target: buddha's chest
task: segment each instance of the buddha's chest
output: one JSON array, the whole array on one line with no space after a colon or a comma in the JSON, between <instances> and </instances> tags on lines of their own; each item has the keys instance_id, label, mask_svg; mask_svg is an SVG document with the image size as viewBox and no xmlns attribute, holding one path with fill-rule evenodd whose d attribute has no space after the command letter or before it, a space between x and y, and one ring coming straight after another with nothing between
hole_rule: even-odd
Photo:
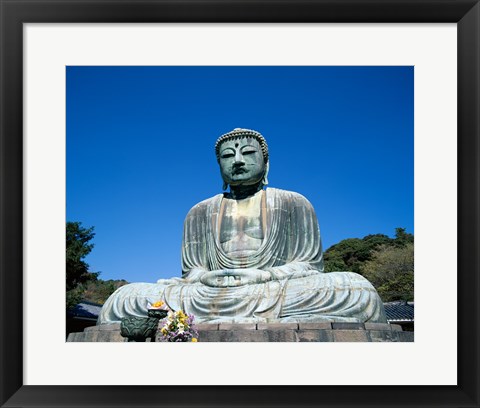
<instances>
[{"instance_id":1,"label":"buddha's chest","mask_svg":"<svg viewBox=\"0 0 480 408\"><path fill-rule=\"evenodd\" d=\"M258 250L262 243L264 237L264 233L262 223L262 193L246 199L240 200L224 200L222 211L220 215L221 217L219 236L222 249L227 253L233 255L247 255L252 252Z\"/></svg>"}]
</instances>

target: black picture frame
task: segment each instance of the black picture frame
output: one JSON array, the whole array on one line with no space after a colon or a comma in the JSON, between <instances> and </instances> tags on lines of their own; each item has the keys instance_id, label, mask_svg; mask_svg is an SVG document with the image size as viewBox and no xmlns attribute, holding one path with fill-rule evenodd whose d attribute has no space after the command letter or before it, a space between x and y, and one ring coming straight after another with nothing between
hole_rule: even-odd
<instances>
[{"instance_id":1,"label":"black picture frame","mask_svg":"<svg viewBox=\"0 0 480 408\"><path fill-rule=\"evenodd\" d=\"M0 0L1 26L1 132L0 255L1 343L0 404L5 407L104 407L108 406L125 407L198 407L233 406L237 407L372 406L479 407L479 401L479 240L479 119L480 37L480 0L189 0ZM295 22L436 23L443 22L456 23L458 32L458 307L458 386L188 386L184 387L158 386L23 386L23 306L23 132L23 23L45 23L208 22L278 22Z\"/></svg>"}]
</instances>

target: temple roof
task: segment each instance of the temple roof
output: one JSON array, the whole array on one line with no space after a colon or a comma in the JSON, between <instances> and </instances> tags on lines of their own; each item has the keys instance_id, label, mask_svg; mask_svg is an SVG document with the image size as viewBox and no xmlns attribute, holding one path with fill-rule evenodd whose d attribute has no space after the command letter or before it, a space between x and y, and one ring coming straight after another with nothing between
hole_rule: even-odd
<instances>
[{"instance_id":1,"label":"temple roof","mask_svg":"<svg viewBox=\"0 0 480 408\"><path fill-rule=\"evenodd\" d=\"M385 310L388 322L414 321L414 302L397 301L395 302L390 302L384 303Z\"/></svg>"},{"instance_id":2,"label":"temple roof","mask_svg":"<svg viewBox=\"0 0 480 408\"><path fill-rule=\"evenodd\" d=\"M67 312L67 317L70 318L93 319L97 319L101 309L102 305L93 302L85 301L81 301L72 309Z\"/></svg>"}]
</instances>

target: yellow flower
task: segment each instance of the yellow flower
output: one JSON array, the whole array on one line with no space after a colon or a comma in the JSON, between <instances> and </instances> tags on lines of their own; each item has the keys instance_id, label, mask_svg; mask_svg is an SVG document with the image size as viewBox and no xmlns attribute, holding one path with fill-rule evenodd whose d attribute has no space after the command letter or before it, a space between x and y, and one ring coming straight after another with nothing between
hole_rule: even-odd
<instances>
[{"instance_id":1,"label":"yellow flower","mask_svg":"<svg viewBox=\"0 0 480 408\"><path fill-rule=\"evenodd\" d=\"M196 338L192 338L191 342L198 342L198 339Z\"/></svg>"},{"instance_id":2,"label":"yellow flower","mask_svg":"<svg viewBox=\"0 0 480 408\"><path fill-rule=\"evenodd\" d=\"M152 308L159 308L163 306L164 304L164 302L162 301L158 301L151 305Z\"/></svg>"}]
</instances>

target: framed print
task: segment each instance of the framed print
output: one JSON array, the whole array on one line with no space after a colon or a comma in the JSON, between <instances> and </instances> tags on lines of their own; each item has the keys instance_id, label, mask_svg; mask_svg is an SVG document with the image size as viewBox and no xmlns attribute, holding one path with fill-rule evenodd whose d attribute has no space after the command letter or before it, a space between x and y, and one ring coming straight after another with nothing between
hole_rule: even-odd
<instances>
[{"instance_id":1,"label":"framed print","mask_svg":"<svg viewBox=\"0 0 480 408\"><path fill-rule=\"evenodd\" d=\"M25 1L0 0L2 13L1 74L2 105L1 112L1 278L2 406L278 406L354 406L379 404L389 406L478 406L478 227L479 47L480 7L477 1L340 1L284 2L274 1L145 1ZM415 226L417 323L414 343L366 344L313 343L300 347L278 344L197 344L175 350L146 344L104 343L64 343L64 314L56 305L64 301L63 269L65 206L65 133L66 67L94 66L125 67L138 76L137 67L160 66L159 75L170 75L175 67L196 66L406 66L415 71ZM175 83L176 89L193 87L186 79ZM96 126L90 143L102 135L102 126ZM107 193L108 180L93 195ZM159 154L176 154L175 144ZM112 138L111 143L129 143L128 139ZM225 102L234 97L225 90Z\"/></svg>"}]
</instances>

